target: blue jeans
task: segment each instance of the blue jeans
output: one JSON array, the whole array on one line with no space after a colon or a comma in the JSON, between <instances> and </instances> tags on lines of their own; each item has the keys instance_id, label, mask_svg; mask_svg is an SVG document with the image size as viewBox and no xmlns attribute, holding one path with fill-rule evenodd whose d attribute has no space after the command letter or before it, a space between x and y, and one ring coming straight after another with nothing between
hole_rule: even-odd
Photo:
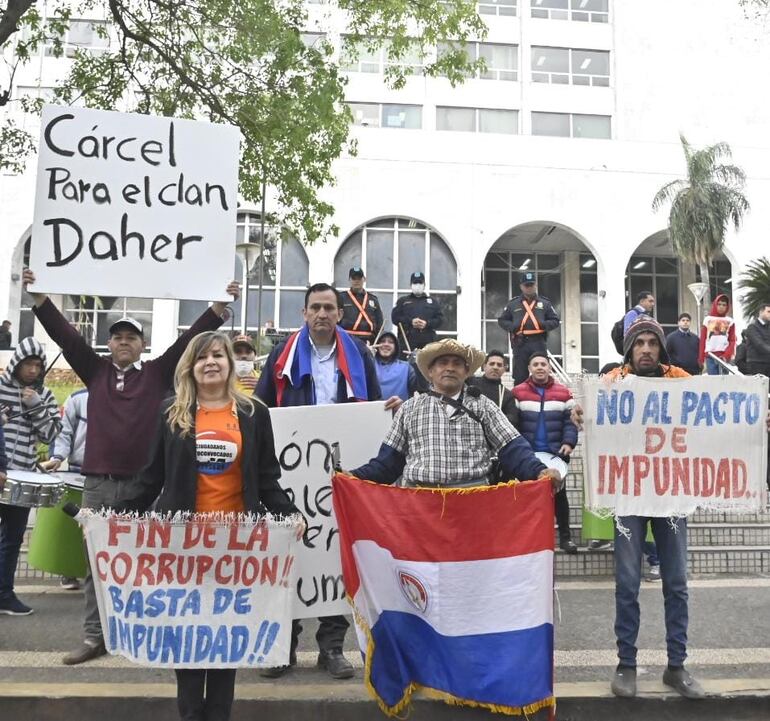
<instances>
[{"instance_id":1,"label":"blue jeans","mask_svg":"<svg viewBox=\"0 0 770 721\"><path fill-rule=\"evenodd\" d=\"M715 360L708 355L705 360L706 360L706 369L708 375L721 375L725 373L725 372L721 365Z\"/></svg>"},{"instance_id":2,"label":"blue jeans","mask_svg":"<svg viewBox=\"0 0 770 721\"><path fill-rule=\"evenodd\" d=\"M619 519L622 525L630 531L630 538L625 537L615 530L615 593L616 607L615 630L620 664L636 668L636 644L640 621L640 611L638 599L641 577L641 566L647 522L650 522L659 558L664 602L668 663L673 666L683 666L686 657L688 614L687 565L687 532L686 519L677 520L673 529L669 518L626 516Z\"/></svg>"},{"instance_id":3,"label":"blue jeans","mask_svg":"<svg viewBox=\"0 0 770 721\"><path fill-rule=\"evenodd\" d=\"M647 558L647 561L650 567L657 566L659 565L659 559L656 547L654 542L650 541L644 541L644 553Z\"/></svg>"},{"instance_id":4,"label":"blue jeans","mask_svg":"<svg viewBox=\"0 0 770 721\"><path fill-rule=\"evenodd\" d=\"M14 588L14 579L16 568L30 509L12 505L0 504L0 599L7 600L13 596Z\"/></svg>"}]
</instances>

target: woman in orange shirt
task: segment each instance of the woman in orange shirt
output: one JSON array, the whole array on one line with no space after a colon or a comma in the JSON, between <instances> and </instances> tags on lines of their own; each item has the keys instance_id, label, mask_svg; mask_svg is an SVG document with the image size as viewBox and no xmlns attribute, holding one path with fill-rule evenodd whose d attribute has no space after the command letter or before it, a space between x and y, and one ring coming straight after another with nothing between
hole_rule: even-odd
<instances>
[{"instance_id":1,"label":"woman in orange shirt","mask_svg":"<svg viewBox=\"0 0 770 721\"><path fill-rule=\"evenodd\" d=\"M245 512L289 515L299 512L278 483L280 467L276 457L269 411L259 400L238 390L232 346L224 332L203 332L193 338L179 361L174 377L175 397L163 403L159 428L147 467L143 471L148 501L157 496L156 510L160 513L191 512ZM176 669L178 708L183 721L225 721L229 719L234 695L236 669Z\"/></svg>"}]
</instances>

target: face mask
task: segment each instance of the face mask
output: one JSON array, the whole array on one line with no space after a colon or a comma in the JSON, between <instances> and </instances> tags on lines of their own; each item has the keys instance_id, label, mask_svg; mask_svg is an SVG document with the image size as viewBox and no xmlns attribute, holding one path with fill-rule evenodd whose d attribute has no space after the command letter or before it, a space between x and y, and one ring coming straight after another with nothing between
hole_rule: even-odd
<instances>
[{"instance_id":1,"label":"face mask","mask_svg":"<svg viewBox=\"0 0 770 721\"><path fill-rule=\"evenodd\" d=\"M425 290L425 285L423 284L418 284L416 283L411 285L411 289L413 294L418 295L423 295Z\"/></svg>"},{"instance_id":2,"label":"face mask","mask_svg":"<svg viewBox=\"0 0 770 721\"><path fill-rule=\"evenodd\" d=\"M235 374L239 377L244 377L250 375L254 369L254 365L253 361L247 360L235 360Z\"/></svg>"}]
</instances>

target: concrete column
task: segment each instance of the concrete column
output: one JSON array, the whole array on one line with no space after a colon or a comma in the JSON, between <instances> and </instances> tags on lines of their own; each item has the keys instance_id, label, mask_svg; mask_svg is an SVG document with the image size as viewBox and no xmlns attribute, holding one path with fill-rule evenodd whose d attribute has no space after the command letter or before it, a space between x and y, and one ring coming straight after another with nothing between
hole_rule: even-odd
<instances>
[{"instance_id":1,"label":"concrete column","mask_svg":"<svg viewBox=\"0 0 770 721\"><path fill-rule=\"evenodd\" d=\"M564 251L563 255L562 292L563 303L562 310L562 336L565 370L569 373L580 373L582 366L581 332L580 285L580 251Z\"/></svg>"},{"instance_id":2,"label":"concrete column","mask_svg":"<svg viewBox=\"0 0 770 721\"><path fill-rule=\"evenodd\" d=\"M599 343L600 366L606 363L620 360L613 344L610 333L615 322L622 317L626 310L625 281L624 283L626 258L604 260L597 256L598 311Z\"/></svg>"},{"instance_id":3,"label":"concrete column","mask_svg":"<svg viewBox=\"0 0 770 721\"><path fill-rule=\"evenodd\" d=\"M482 310L481 287L481 274L486 253L472 251L477 248L486 248L485 240L481 231L474 229L469 231L471 237L466 247L472 250L466 257L458 255L457 282L462 291L457 298L457 338L463 342L482 348L482 331L481 326ZM462 262L467 258L468 263Z\"/></svg>"}]
</instances>

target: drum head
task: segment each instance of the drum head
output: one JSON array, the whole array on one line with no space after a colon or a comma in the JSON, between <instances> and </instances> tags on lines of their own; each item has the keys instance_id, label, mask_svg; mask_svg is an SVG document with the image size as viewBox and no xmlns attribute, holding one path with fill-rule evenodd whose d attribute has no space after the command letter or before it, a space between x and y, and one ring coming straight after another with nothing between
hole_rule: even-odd
<instances>
[{"instance_id":1,"label":"drum head","mask_svg":"<svg viewBox=\"0 0 770 721\"><path fill-rule=\"evenodd\" d=\"M562 478L565 478L568 473L568 465L559 457L549 452L536 452L535 455L540 461L550 469L558 470Z\"/></svg>"},{"instance_id":2,"label":"drum head","mask_svg":"<svg viewBox=\"0 0 770 721\"><path fill-rule=\"evenodd\" d=\"M76 472L57 472L56 477L60 479L60 482L64 483L67 488L82 491L84 488L84 476Z\"/></svg>"},{"instance_id":3,"label":"drum head","mask_svg":"<svg viewBox=\"0 0 770 721\"><path fill-rule=\"evenodd\" d=\"M22 483L28 483L40 486L56 486L61 484L61 480L55 476L46 473L42 473L12 469L7 470L8 479Z\"/></svg>"}]
</instances>

